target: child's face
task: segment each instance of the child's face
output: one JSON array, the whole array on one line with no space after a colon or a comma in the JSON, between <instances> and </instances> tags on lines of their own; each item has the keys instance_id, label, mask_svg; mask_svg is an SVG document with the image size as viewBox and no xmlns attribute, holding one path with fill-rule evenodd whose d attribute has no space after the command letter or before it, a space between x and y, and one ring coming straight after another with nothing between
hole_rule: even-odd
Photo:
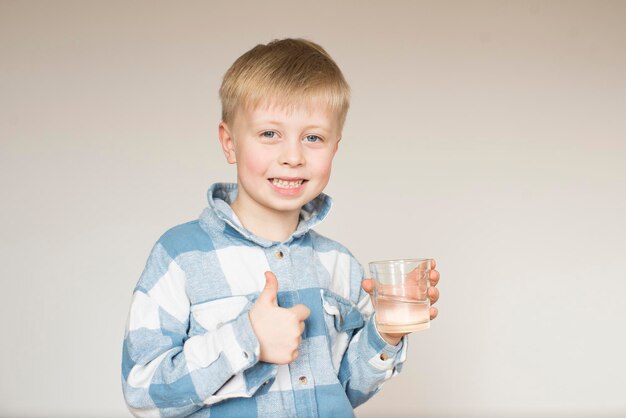
<instances>
[{"instance_id":1,"label":"child's face","mask_svg":"<svg viewBox=\"0 0 626 418\"><path fill-rule=\"evenodd\" d=\"M302 206L312 200L322 192L329 180L333 158L337 150L341 134L336 114L329 111L326 106L295 106L289 109L273 106L260 106L255 109L239 109L231 123L220 123L220 140L228 162L237 164L238 186L237 206L249 212L257 210L298 214Z\"/></svg>"}]
</instances>

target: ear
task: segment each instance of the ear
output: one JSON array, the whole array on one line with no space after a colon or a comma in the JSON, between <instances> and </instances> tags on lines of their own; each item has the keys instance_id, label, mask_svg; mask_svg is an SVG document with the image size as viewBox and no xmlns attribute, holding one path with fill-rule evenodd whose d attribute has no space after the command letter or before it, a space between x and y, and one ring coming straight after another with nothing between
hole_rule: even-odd
<instances>
[{"instance_id":1,"label":"ear","mask_svg":"<svg viewBox=\"0 0 626 418\"><path fill-rule=\"evenodd\" d=\"M221 146L226 158L227 162L231 164L236 164L236 158L234 145L234 141L230 132L228 125L222 121L219 125L219 139Z\"/></svg>"}]
</instances>

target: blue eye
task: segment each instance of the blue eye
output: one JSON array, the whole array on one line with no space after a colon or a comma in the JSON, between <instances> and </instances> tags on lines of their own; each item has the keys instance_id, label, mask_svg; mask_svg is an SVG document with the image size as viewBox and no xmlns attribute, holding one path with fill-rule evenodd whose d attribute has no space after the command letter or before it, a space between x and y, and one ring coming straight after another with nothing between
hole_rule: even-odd
<instances>
[{"instance_id":1,"label":"blue eye","mask_svg":"<svg viewBox=\"0 0 626 418\"><path fill-rule=\"evenodd\" d=\"M305 135L304 141L311 143L320 142L323 140L318 136L316 135L307 135L306 137Z\"/></svg>"},{"instance_id":2,"label":"blue eye","mask_svg":"<svg viewBox=\"0 0 626 418\"><path fill-rule=\"evenodd\" d=\"M274 139L276 136L276 132L272 131L265 131L261 134L262 136L263 137L269 139Z\"/></svg>"}]
</instances>

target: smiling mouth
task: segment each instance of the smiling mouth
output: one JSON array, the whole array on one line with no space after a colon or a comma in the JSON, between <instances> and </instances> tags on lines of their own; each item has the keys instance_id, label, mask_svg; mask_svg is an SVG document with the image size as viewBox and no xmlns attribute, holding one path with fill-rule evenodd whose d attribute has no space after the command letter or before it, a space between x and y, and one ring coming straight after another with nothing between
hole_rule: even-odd
<instances>
[{"instance_id":1,"label":"smiling mouth","mask_svg":"<svg viewBox=\"0 0 626 418\"><path fill-rule=\"evenodd\" d=\"M271 178L270 181L274 186L285 189L291 189L300 187L303 183L307 181L307 180L302 179L292 180L287 180L276 178Z\"/></svg>"}]
</instances>

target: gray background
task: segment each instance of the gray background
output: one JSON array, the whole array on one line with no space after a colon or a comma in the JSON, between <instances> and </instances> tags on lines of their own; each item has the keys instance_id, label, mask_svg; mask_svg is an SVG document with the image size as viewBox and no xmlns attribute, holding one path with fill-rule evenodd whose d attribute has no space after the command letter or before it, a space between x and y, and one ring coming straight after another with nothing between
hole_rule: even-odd
<instances>
[{"instance_id":1,"label":"gray background","mask_svg":"<svg viewBox=\"0 0 626 418\"><path fill-rule=\"evenodd\" d=\"M328 190L337 205L319 231L345 243L363 264L373 259L419 256L437 258L441 275L440 316L429 330L413 336L404 372L357 412L357 417L574 417L626 416L625 262L626 204L626 2L588 1L463 2L321 1L227 2L135 2L0 1L0 207L2 286L0 297L0 416L127 416L120 389L121 345L131 293L153 243L168 227L196 218L205 205L205 191L212 182L235 180L234 168L227 165L216 141L220 110L217 92L222 75L236 57L258 43L289 36L307 37L323 45L342 67L353 89L353 101Z\"/></svg>"}]
</instances>

